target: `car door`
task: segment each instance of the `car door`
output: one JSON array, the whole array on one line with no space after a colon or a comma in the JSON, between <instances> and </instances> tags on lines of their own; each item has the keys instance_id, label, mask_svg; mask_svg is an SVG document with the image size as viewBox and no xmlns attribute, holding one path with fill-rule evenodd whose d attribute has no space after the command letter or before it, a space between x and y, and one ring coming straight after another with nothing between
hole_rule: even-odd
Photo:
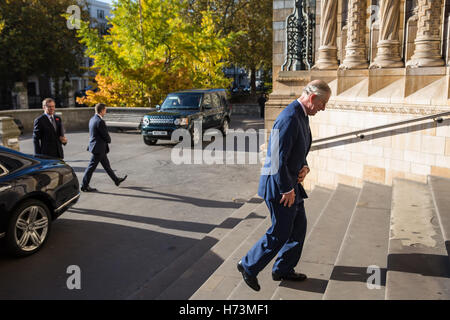
<instances>
[{"instance_id":1,"label":"car door","mask_svg":"<svg viewBox=\"0 0 450 320\"><path fill-rule=\"evenodd\" d=\"M8 179L9 170L7 169L5 165L1 163L1 157L0 160L0 239L5 235L7 218L4 213L8 210L5 209L10 206L10 202L16 197L13 196L14 190L14 184L12 180Z\"/></svg>"},{"instance_id":2,"label":"car door","mask_svg":"<svg viewBox=\"0 0 450 320\"><path fill-rule=\"evenodd\" d=\"M214 124L214 120L213 120L215 112L214 113L213 106L212 97L210 93L205 93L203 99L202 105L203 113L203 117L202 126L203 131L213 126Z\"/></svg>"},{"instance_id":3,"label":"car door","mask_svg":"<svg viewBox=\"0 0 450 320\"><path fill-rule=\"evenodd\" d=\"M212 122L211 126L214 127L218 127L221 125L224 111L224 109L221 102L220 97L218 92L214 92L216 93L212 93L212 101L213 107L212 109L214 114L212 116Z\"/></svg>"}]
</instances>

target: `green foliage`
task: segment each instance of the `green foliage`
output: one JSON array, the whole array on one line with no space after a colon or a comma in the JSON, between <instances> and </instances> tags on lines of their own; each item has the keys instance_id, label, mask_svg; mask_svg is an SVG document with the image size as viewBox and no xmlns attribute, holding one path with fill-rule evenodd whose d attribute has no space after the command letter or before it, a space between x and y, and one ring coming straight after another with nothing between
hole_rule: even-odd
<instances>
[{"instance_id":1,"label":"green foliage","mask_svg":"<svg viewBox=\"0 0 450 320\"><path fill-rule=\"evenodd\" d=\"M5 23L1 16L0 14L0 36L4 27Z\"/></svg>"},{"instance_id":2,"label":"green foliage","mask_svg":"<svg viewBox=\"0 0 450 320\"><path fill-rule=\"evenodd\" d=\"M238 65L246 67L249 69L258 68L270 69L272 66L272 1L268 0L250 0L246 10L242 10L237 13L234 26L245 33L238 36L232 49L234 62Z\"/></svg>"},{"instance_id":3,"label":"green foliage","mask_svg":"<svg viewBox=\"0 0 450 320\"><path fill-rule=\"evenodd\" d=\"M102 37L85 22L79 31L81 42L87 47L87 52L95 61L94 69L99 73L99 92L89 92L85 103L92 104L102 100L110 105L151 106L161 103L162 98L170 91L195 87L227 87L229 83L222 70L230 51L229 47L235 35L231 33L225 36L216 31L211 12L205 11L201 12L201 22L197 24L190 23L183 14L188 8L187 1L146 0L136 1L118 0L113 9L109 34ZM123 100L114 100L110 87L126 91L119 93ZM107 96L111 96L110 102Z\"/></svg>"},{"instance_id":4,"label":"green foliage","mask_svg":"<svg viewBox=\"0 0 450 320\"><path fill-rule=\"evenodd\" d=\"M69 6L74 4L73 0L1 0L0 5L0 53L0 83L20 81L26 82L28 77L34 75L45 75L51 77L63 77L67 73L76 74L80 72L79 67L84 47L78 42L75 31L67 28L66 20L63 16Z\"/></svg>"},{"instance_id":5,"label":"green foliage","mask_svg":"<svg viewBox=\"0 0 450 320\"><path fill-rule=\"evenodd\" d=\"M231 46L230 63L251 70L253 76L258 68L262 68L266 76L272 68L272 10L273 2L270 0L189 0L189 9L186 13L189 17L192 23L198 23L199 19L199 13L203 10L210 10L214 20L216 30L225 34L232 32L237 35ZM255 85L254 76L251 80L253 89Z\"/></svg>"}]
</instances>

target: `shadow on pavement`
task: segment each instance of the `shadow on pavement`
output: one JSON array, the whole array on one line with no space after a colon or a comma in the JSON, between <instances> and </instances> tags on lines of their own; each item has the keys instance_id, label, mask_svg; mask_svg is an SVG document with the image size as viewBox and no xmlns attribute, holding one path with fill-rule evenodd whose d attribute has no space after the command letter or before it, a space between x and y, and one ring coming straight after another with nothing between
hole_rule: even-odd
<instances>
[{"instance_id":1,"label":"shadow on pavement","mask_svg":"<svg viewBox=\"0 0 450 320\"><path fill-rule=\"evenodd\" d=\"M69 212L79 214L98 216L109 218L124 220L152 225L156 225L164 228L195 232L208 233L217 226L213 224L198 223L194 222L169 220L150 217L139 216L107 211L91 209L86 209L73 207L67 211ZM229 222L228 228L231 228L241 220L228 218Z\"/></svg>"},{"instance_id":2,"label":"shadow on pavement","mask_svg":"<svg viewBox=\"0 0 450 320\"><path fill-rule=\"evenodd\" d=\"M115 224L98 222L61 219L54 222L48 241L40 251L28 257L18 259L8 256L2 247L0 254L0 299L123 299L139 289L143 282L150 279L163 270L179 256L186 252L200 240ZM67 268L72 265L80 266L81 274L81 290L69 290L66 283L71 274L67 272Z\"/></svg>"},{"instance_id":3,"label":"shadow on pavement","mask_svg":"<svg viewBox=\"0 0 450 320\"><path fill-rule=\"evenodd\" d=\"M124 187L121 189L126 189L158 195L165 196L166 197L149 196L140 195L132 194L124 194L98 191L97 193L118 196L138 198L145 199L155 199L159 200L186 203L201 207L216 208L228 208L235 209L239 208L243 204L232 202L204 199L185 196L149 190L149 188L143 187Z\"/></svg>"}]
</instances>

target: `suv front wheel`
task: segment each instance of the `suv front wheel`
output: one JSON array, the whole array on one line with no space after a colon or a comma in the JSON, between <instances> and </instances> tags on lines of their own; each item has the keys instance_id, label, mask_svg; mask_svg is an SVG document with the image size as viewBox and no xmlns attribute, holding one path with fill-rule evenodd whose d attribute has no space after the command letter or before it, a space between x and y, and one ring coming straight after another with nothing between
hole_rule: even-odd
<instances>
[{"instance_id":1,"label":"suv front wheel","mask_svg":"<svg viewBox=\"0 0 450 320\"><path fill-rule=\"evenodd\" d=\"M193 147L198 144L200 143L202 137L202 133L195 125L194 128L192 128L190 132L191 136L191 146Z\"/></svg>"},{"instance_id":2,"label":"suv front wheel","mask_svg":"<svg viewBox=\"0 0 450 320\"><path fill-rule=\"evenodd\" d=\"M145 144L148 145L155 145L157 143L157 139L149 138L144 136L144 138L143 139Z\"/></svg>"},{"instance_id":3,"label":"suv front wheel","mask_svg":"<svg viewBox=\"0 0 450 320\"><path fill-rule=\"evenodd\" d=\"M223 136L226 136L228 132L229 128L229 121L226 117L223 121L222 125L220 129L221 133L222 131Z\"/></svg>"}]
</instances>

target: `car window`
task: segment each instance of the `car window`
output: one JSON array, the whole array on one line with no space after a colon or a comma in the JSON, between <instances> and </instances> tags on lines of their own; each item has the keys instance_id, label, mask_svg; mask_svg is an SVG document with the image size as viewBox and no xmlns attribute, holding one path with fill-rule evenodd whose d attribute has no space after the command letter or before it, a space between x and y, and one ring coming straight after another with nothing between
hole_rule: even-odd
<instances>
[{"instance_id":1,"label":"car window","mask_svg":"<svg viewBox=\"0 0 450 320\"><path fill-rule=\"evenodd\" d=\"M214 93L213 95L212 93L212 104L213 108L217 108L221 107L221 104L220 99L218 93Z\"/></svg>"},{"instance_id":2,"label":"car window","mask_svg":"<svg viewBox=\"0 0 450 320\"><path fill-rule=\"evenodd\" d=\"M161 110L174 109L199 109L201 98L201 93L170 93L166 98L161 106Z\"/></svg>"},{"instance_id":3,"label":"car window","mask_svg":"<svg viewBox=\"0 0 450 320\"><path fill-rule=\"evenodd\" d=\"M10 173L20 169L27 165L31 164L32 162L14 155L1 153L0 156L0 163L6 170L10 172Z\"/></svg>"},{"instance_id":4,"label":"car window","mask_svg":"<svg viewBox=\"0 0 450 320\"><path fill-rule=\"evenodd\" d=\"M210 108L212 107L212 103L211 96L210 94L205 94L204 97L203 102L203 106L206 110L206 108Z\"/></svg>"}]
</instances>

